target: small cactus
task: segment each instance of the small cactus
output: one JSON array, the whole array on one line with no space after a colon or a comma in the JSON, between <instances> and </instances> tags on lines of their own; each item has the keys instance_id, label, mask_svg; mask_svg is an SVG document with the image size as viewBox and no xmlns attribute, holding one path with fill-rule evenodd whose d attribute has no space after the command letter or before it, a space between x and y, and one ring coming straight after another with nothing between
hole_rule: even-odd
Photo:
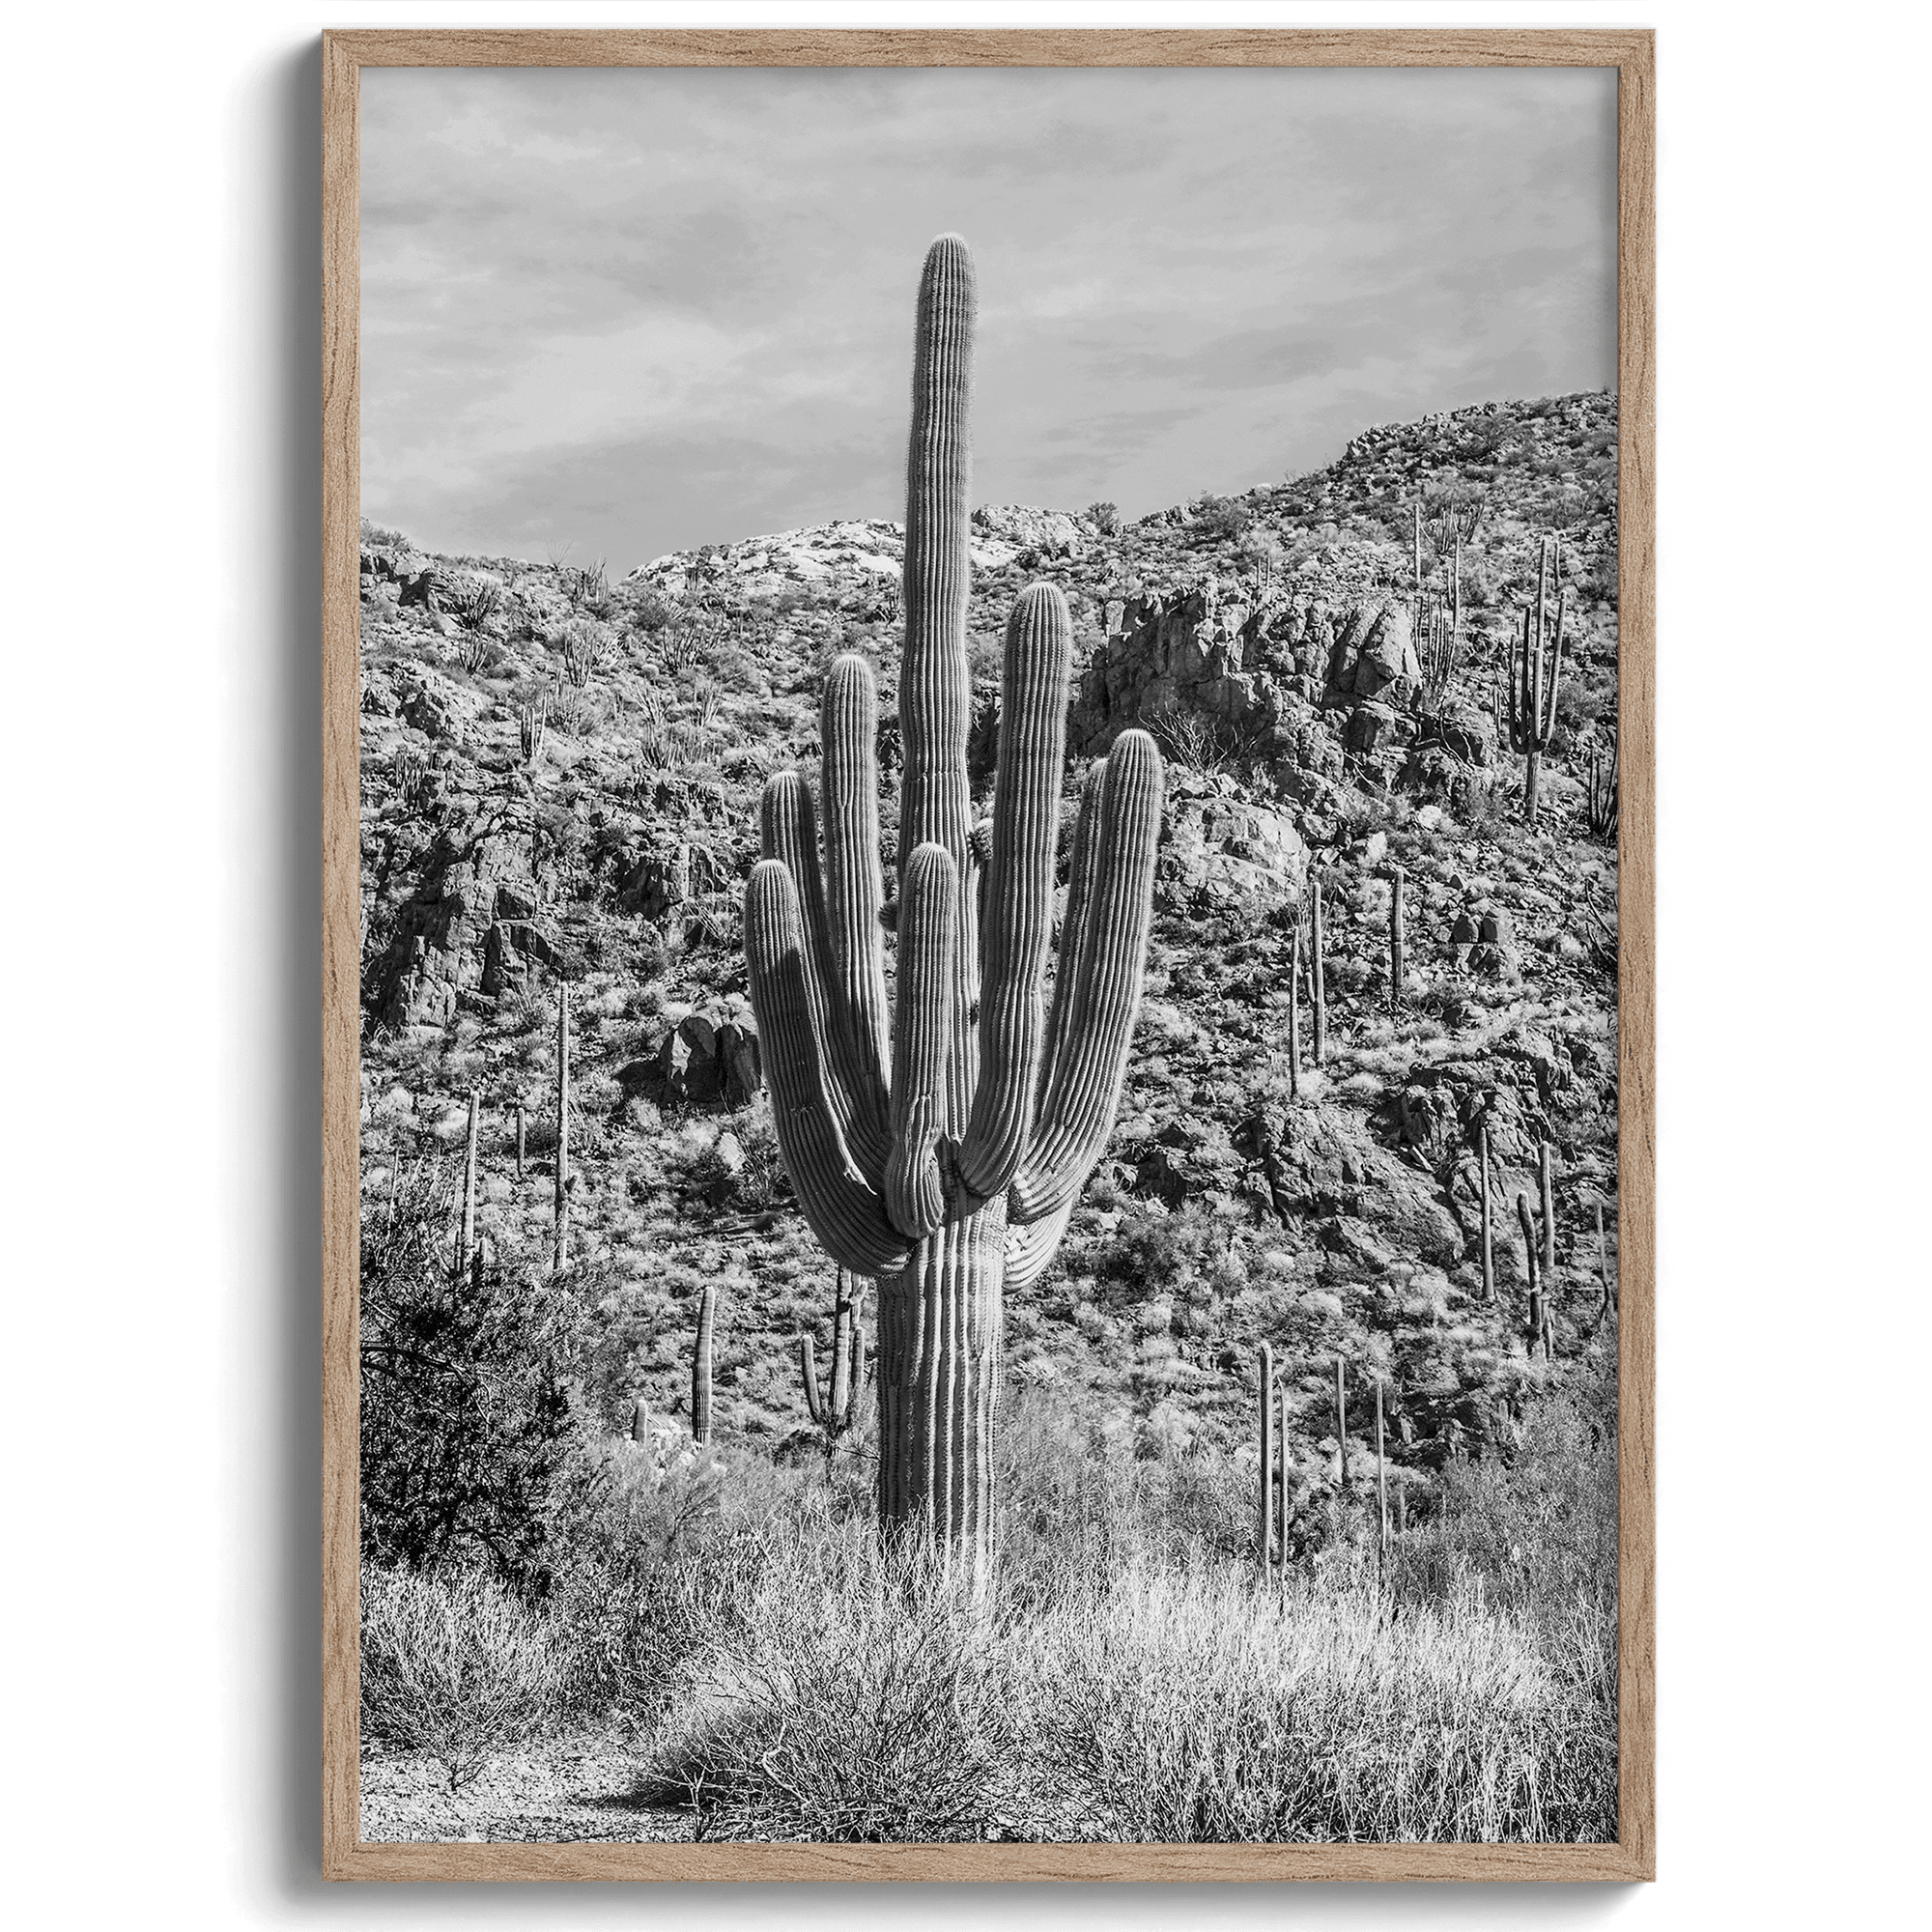
<instances>
[{"instance_id":1,"label":"small cactus","mask_svg":"<svg viewBox=\"0 0 1932 1932\"><path fill-rule=\"evenodd\" d=\"M550 701L547 696L522 705L519 712L519 734L523 759L526 764L534 766L540 757L547 733L550 717Z\"/></svg>"},{"instance_id":2,"label":"small cactus","mask_svg":"<svg viewBox=\"0 0 1932 1932\"><path fill-rule=\"evenodd\" d=\"M630 1428L630 1438L635 1444L648 1445L651 1435L651 1413L647 1398L640 1393L634 1401Z\"/></svg>"},{"instance_id":3,"label":"small cactus","mask_svg":"<svg viewBox=\"0 0 1932 1932\"><path fill-rule=\"evenodd\" d=\"M1399 866L1393 867L1389 933L1390 964L1390 1011L1393 1016L1399 1009L1406 971L1406 868Z\"/></svg>"},{"instance_id":4,"label":"small cactus","mask_svg":"<svg viewBox=\"0 0 1932 1932\"><path fill-rule=\"evenodd\" d=\"M478 1149L480 1115L479 1094L472 1089L469 1094L461 1220L455 1270L459 1281L469 1268L476 1251L476 1205L478 1179Z\"/></svg>"},{"instance_id":5,"label":"small cactus","mask_svg":"<svg viewBox=\"0 0 1932 1932\"><path fill-rule=\"evenodd\" d=\"M1586 782L1585 810L1587 826L1592 835L1606 843L1615 841L1618 827L1620 795L1620 753L1618 736L1612 732L1606 756L1601 748L1593 747L1590 753Z\"/></svg>"},{"instance_id":6,"label":"small cactus","mask_svg":"<svg viewBox=\"0 0 1932 1932\"><path fill-rule=\"evenodd\" d=\"M696 1345L694 1352L691 1404L693 1442L698 1446L709 1444L712 1432L712 1395L714 1329L717 1292L715 1286L706 1286L700 1297Z\"/></svg>"},{"instance_id":7,"label":"small cactus","mask_svg":"<svg viewBox=\"0 0 1932 1932\"><path fill-rule=\"evenodd\" d=\"M1323 910L1321 885L1318 878L1312 885L1312 913L1311 917L1313 1022L1314 1026L1313 1058L1317 1069L1323 1065L1325 1058L1327 1024L1324 979Z\"/></svg>"},{"instance_id":8,"label":"small cactus","mask_svg":"<svg viewBox=\"0 0 1932 1932\"><path fill-rule=\"evenodd\" d=\"M569 1160L568 1146L569 1107L569 996L567 983L558 982L555 1102L555 1143L554 1187L554 1222L553 1269L561 1271L567 1262Z\"/></svg>"},{"instance_id":9,"label":"small cactus","mask_svg":"<svg viewBox=\"0 0 1932 1932\"><path fill-rule=\"evenodd\" d=\"M1273 1513L1271 1493L1274 1455L1273 1434L1274 1420L1274 1361L1272 1347L1264 1342L1261 1347L1259 1364L1259 1418L1260 1424L1259 1504L1257 1560L1264 1574L1270 1559L1270 1541Z\"/></svg>"},{"instance_id":10,"label":"small cactus","mask_svg":"<svg viewBox=\"0 0 1932 1932\"><path fill-rule=\"evenodd\" d=\"M1493 1304L1496 1298L1493 1251L1492 1201L1489 1125L1486 1119L1480 1130L1481 1236L1481 1258L1484 1297L1487 1304Z\"/></svg>"},{"instance_id":11,"label":"small cactus","mask_svg":"<svg viewBox=\"0 0 1932 1932\"><path fill-rule=\"evenodd\" d=\"M1525 757L1524 818L1533 825L1537 814L1541 760L1554 734L1561 671L1568 585L1559 586L1556 599L1553 641L1549 637L1548 610L1549 579L1560 576L1561 552L1555 539L1548 539L1540 547L1535 603L1524 611L1521 641L1509 690L1508 730L1512 748ZM1546 645L1549 650L1546 676Z\"/></svg>"}]
</instances>

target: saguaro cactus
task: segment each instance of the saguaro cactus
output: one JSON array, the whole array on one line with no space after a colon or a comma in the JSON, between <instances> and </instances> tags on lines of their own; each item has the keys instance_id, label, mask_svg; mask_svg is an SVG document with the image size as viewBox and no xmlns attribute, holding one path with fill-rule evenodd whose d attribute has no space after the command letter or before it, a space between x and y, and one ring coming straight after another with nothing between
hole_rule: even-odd
<instances>
[{"instance_id":1,"label":"saguaro cactus","mask_svg":"<svg viewBox=\"0 0 1932 1932\"><path fill-rule=\"evenodd\" d=\"M835 1302L833 1366L829 1390L821 1391L816 1366L814 1339L809 1329L800 1335L800 1365L810 1415L814 1425L824 1430L829 1439L836 1440L850 1426L858 1395L864 1383L864 1339L857 1323L858 1278L841 1266L838 1269Z\"/></svg>"},{"instance_id":2,"label":"saguaro cactus","mask_svg":"<svg viewBox=\"0 0 1932 1932\"><path fill-rule=\"evenodd\" d=\"M472 1089L469 1094L461 1220L455 1272L460 1281L469 1267L471 1259L476 1250L475 1238L480 1101L478 1094Z\"/></svg>"},{"instance_id":3,"label":"saguaro cactus","mask_svg":"<svg viewBox=\"0 0 1932 1932\"><path fill-rule=\"evenodd\" d=\"M717 1292L714 1286L707 1286L701 1293L694 1355L691 1404L693 1442L699 1447L708 1444L712 1431L712 1391L714 1329Z\"/></svg>"},{"instance_id":4,"label":"saguaro cactus","mask_svg":"<svg viewBox=\"0 0 1932 1932\"><path fill-rule=\"evenodd\" d=\"M889 1535L915 1525L981 1592L990 1555L993 1434L1005 1291L1034 1280L1057 1248L1076 1196L1111 1130L1140 997L1162 790L1161 760L1146 733L1126 731L1084 785L1050 1011L1042 985L1050 936L1072 626L1060 589L1037 582L1019 597L1007 631L991 836L983 872L974 853L966 748L973 702L966 645L973 270L964 242L943 236L926 257L918 302L904 570L905 648L898 688L902 762L895 1011L888 1023L884 975L873 675L864 657L844 655L832 668L821 707L823 869L811 794L798 772L775 776L762 800L763 855L746 888L746 939L751 987L784 1160L812 1231L838 1264L879 1279L880 1515Z\"/></svg>"},{"instance_id":5,"label":"saguaro cactus","mask_svg":"<svg viewBox=\"0 0 1932 1932\"><path fill-rule=\"evenodd\" d=\"M1529 1349L1532 1354L1539 1344L1543 1345L1546 1361L1551 1354L1548 1315L1540 1268L1537 1234L1526 1195L1518 1193L1516 1205L1518 1217L1523 1239L1528 1294L1527 1337Z\"/></svg>"},{"instance_id":6,"label":"saguaro cactus","mask_svg":"<svg viewBox=\"0 0 1932 1932\"><path fill-rule=\"evenodd\" d=\"M1480 1130L1481 1242L1482 1280L1485 1302L1492 1305L1496 1298L1493 1255L1493 1232L1490 1137L1486 1120Z\"/></svg>"},{"instance_id":7,"label":"saguaro cactus","mask_svg":"<svg viewBox=\"0 0 1932 1932\"><path fill-rule=\"evenodd\" d=\"M553 1269L560 1271L566 1264L568 1243L569 1122L569 996L567 984L559 981L556 1045L555 1135L554 1188L554 1230Z\"/></svg>"},{"instance_id":8,"label":"saguaro cactus","mask_svg":"<svg viewBox=\"0 0 1932 1932\"><path fill-rule=\"evenodd\" d=\"M1314 1027L1313 1052L1314 1064L1319 1068L1324 1064L1327 1027L1324 978L1324 952L1321 887L1319 880L1311 881L1312 893L1311 923L1313 1021Z\"/></svg>"},{"instance_id":9,"label":"saguaro cactus","mask_svg":"<svg viewBox=\"0 0 1932 1932\"><path fill-rule=\"evenodd\" d=\"M1272 1347L1264 1342L1261 1347L1259 1368L1259 1419L1260 1423L1259 1499L1257 1559L1264 1574L1270 1559L1270 1542L1273 1514L1271 1489L1274 1478L1274 1367Z\"/></svg>"},{"instance_id":10,"label":"saguaro cactus","mask_svg":"<svg viewBox=\"0 0 1932 1932\"><path fill-rule=\"evenodd\" d=\"M1399 1008L1406 970L1406 868L1399 866L1393 867L1389 933L1390 964L1390 1010L1393 1015Z\"/></svg>"},{"instance_id":11,"label":"saguaro cactus","mask_svg":"<svg viewBox=\"0 0 1932 1932\"><path fill-rule=\"evenodd\" d=\"M640 1393L634 1401L630 1429L630 1439L637 1444L648 1444L651 1437L651 1415L648 1399Z\"/></svg>"},{"instance_id":12,"label":"saguaro cactus","mask_svg":"<svg viewBox=\"0 0 1932 1932\"><path fill-rule=\"evenodd\" d=\"M1543 1242L1543 1267L1546 1280L1553 1283L1557 1263L1557 1237L1553 1192L1553 1149L1549 1143L1540 1143L1539 1160L1541 1228Z\"/></svg>"},{"instance_id":13,"label":"saguaro cactus","mask_svg":"<svg viewBox=\"0 0 1932 1932\"><path fill-rule=\"evenodd\" d=\"M1567 601L1567 585L1557 591L1553 641L1549 634L1548 608L1549 579L1560 574L1560 551L1552 539L1540 544L1537 586L1534 605L1524 611L1522 636L1513 677L1509 681L1508 729L1512 748L1525 758L1523 805L1525 818L1533 824L1537 811L1541 758L1554 732L1561 669ZM1547 678L1545 662L1546 645L1549 646Z\"/></svg>"},{"instance_id":14,"label":"saguaro cactus","mask_svg":"<svg viewBox=\"0 0 1932 1932\"><path fill-rule=\"evenodd\" d=\"M1290 1069L1291 1098L1299 1100L1301 1089L1301 1034L1300 1011L1301 943L1298 922L1293 937L1291 971L1289 990L1290 1008Z\"/></svg>"}]
</instances>

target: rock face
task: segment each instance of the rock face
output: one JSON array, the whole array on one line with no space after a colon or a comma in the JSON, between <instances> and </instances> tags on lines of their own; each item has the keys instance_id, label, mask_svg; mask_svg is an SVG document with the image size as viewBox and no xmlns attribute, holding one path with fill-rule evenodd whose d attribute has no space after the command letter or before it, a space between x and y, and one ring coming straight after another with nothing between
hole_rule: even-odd
<instances>
[{"instance_id":1,"label":"rock face","mask_svg":"<svg viewBox=\"0 0 1932 1932\"><path fill-rule=\"evenodd\" d=\"M745 1001L735 999L684 1015L669 1027L649 1058L627 1065L616 1076L628 1098L638 1094L666 1106L692 1107L721 1105L732 1111L750 1104L760 1089L761 1066L755 1024Z\"/></svg>"},{"instance_id":2,"label":"rock face","mask_svg":"<svg viewBox=\"0 0 1932 1932\"><path fill-rule=\"evenodd\" d=\"M1170 793L1167 824L1156 866L1156 890L1165 905L1174 910L1264 910L1298 904L1308 876L1309 851L1291 820L1282 814L1240 800L1230 781L1208 780L1179 772Z\"/></svg>"},{"instance_id":3,"label":"rock face","mask_svg":"<svg viewBox=\"0 0 1932 1932\"><path fill-rule=\"evenodd\" d=\"M527 845L495 834L460 844L441 842L433 856L415 898L403 908L392 943L372 966L365 993L372 1010L389 1026L446 1025L455 1017L462 995L472 991L492 998L526 987L533 965L555 970L561 964L556 944L538 917L538 890L529 870Z\"/></svg>"}]
</instances>

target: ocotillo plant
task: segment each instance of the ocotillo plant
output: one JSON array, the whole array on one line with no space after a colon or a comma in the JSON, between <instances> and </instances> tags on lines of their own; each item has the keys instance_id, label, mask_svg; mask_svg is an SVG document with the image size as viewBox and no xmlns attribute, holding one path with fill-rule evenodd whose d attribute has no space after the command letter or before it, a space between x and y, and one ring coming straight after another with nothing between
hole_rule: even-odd
<instances>
[{"instance_id":1,"label":"ocotillo plant","mask_svg":"<svg viewBox=\"0 0 1932 1932\"><path fill-rule=\"evenodd\" d=\"M455 1270L459 1280L469 1268L476 1248L475 1234L480 1102L478 1094L472 1089L469 1095L461 1221Z\"/></svg>"},{"instance_id":2,"label":"ocotillo plant","mask_svg":"<svg viewBox=\"0 0 1932 1932\"><path fill-rule=\"evenodd\" d=\"M873 673L864 657L846 654L832 667L821 710L823 869L811 792L796 771L770 781L761 807L763 855L747 884L745 925L751 989L783 1160L812 1232L838 1263L879 1279L880 1515L888 1536L917 1525L980 1595L987 1584L1003 1297L1043 1270L1113 1124L1141 988L1162 793L1161 760L1150 736L1128 730L1085 781L1050 1009L1042 991L1053 920L1057 821L1072 649L1068 608L1058 587L1037 582L1018 599L1007 630L991 837L983 870L968 848L973 820L966 753L973 704L966 642L970 474L968 429L976 290L965 242L943 236L927 253L918 301L904 561L904 652L898 686L903 766L898 849L896 1010L889 1024L885 994Z\"/></svg>"},{"instance_id":3,"label":"ocotillo plant","mask_svg":"<svg viewBox=\"0 0 1932 1932\"><path fill-rule=\"evenodd\" d=\"M1273 1352L1270 1345L1264 1343L1261 1348L1259 1365L1259 1418L1260 1424L1259 1500L1257 1559L1264 1574L1270 1558L1270 1538L1273 1514L1271 1492L1273 1479L1274 1375Z\"/></svg>"},{"instance_id":4,"label":"ocotillo plant","mask_svg":"<svg viewBox=\"0 0 1932 1932\"><path fill-rule=\"evenodd\" d=\"M1393 1016L1399 1009L1406 968L1406 869L1399 866L1393 867L1389 927L1390 974L1390 1011Z\"/></svg>"},{"instance_id":5,"label":"ocotillo plant","mask_svg":"<svg viewBox=\"0 0 1932 1932\"><path fill-rule=\"evenodd\" d=\"M1607 758L1601 749L1593 747L1590 753L1586 782L1585 810L1587 826L1593 836L1607 843L1615 838L1619 814L1619 743L1616 733L1611 733Z\"/></svg>"},{"instance_id":6,"label":"ocotillo plant","mask_svg":"<svg viewBox=\"0 0 1932 1932\"><path fill-rule=\"evenodd\" d=\"M567 1261L569 1159L568 1151L569 1101L569 997L567 984L559 980L556 1047L555 1129L553 1269L561 1271Z\"/></svg>"},{"instance_id":7,"label":"ocotillo plant","mask_svg":"<svg viewBox=\"0 0 1932 1932\"><path fill-rule=\"evenodd\" d=\"M700 1297L696 1344L694 1352L691 1405L693 1442L700 1447L709 1443L712 1431L712 1381L716 1288L707 1285Z\"/></svg>"},{"instance_id":8,"label":"ocotillo plant","mask_svg":"<svg viewBox=\"0 0 1932 1932\"><path fill-rule=\"evenodd\" d=\"M1314 1014L1313 1053L1315 1065L1319 1068L1324 1064L1326 1041L1326 1012L1324 976L1324 956L1321 885L1319 878L1312 883L1311 937L1312 941L1312 988Z\"/></svg>"},{"instance_id":9,"label":"ocotillo plant","mask_svg":"<svg viewBox=\"0 0 1932 1932\"><path fill-rule=\"evenodd\" d=\"M1481 1257L1484 1296L1486 1303L1493 1304L1496 1298L1493 1255L1493 1238L1490 1136L1486 1121L1480 1130L1481 1238Z\"/></svg>"},{"instance_id":10,"label":"ocotillo plant","mask_svg":"<svg viewBox=\"0 0 1932 1932\"><path fill-rule=\"evenodd\" d=\"M1540 547L1535 606L1525 609L1520 647L1509 690L1508 729L1512 748L1525 758L1523 808L1526 820L1533 824L1537 810L1541 759L1554 732L1561 671L1568 585L1561 586L1557 593L1553 642L1550 638L1548 617L1548 579L1560 574L1560 552L1548 539ZM1548 647L1547 677L1544 655Z\"/></svg>"},{"instance_id":11,"label":"ocotillo plant","mask_svg":"<svg viewBox=\"0 0 1932 1932\"><path fill-rule=\"evenodd\" d=\"M1549 1143L1540 1143L1539 1159L1541 1227L1543 1241L1543 1268L1546 1281L1553 1285L1557 1263L1557 1239L1553 1194L1553 1149Z\"/></svg>"}]
</instances>

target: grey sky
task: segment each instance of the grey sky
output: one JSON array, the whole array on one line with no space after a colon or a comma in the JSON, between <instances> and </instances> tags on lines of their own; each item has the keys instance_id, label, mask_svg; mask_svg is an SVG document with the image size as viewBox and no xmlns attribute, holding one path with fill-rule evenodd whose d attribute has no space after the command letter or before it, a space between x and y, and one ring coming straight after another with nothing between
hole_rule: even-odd
<instances>
[{"instance_id":1,"label":"grey sky","mask_svg":"<svg viewBox=\"0 0 1932 1932\"><path fill-rule=\"evenodd\" d=\"M968 237L980 281L975 499L1076 508L1105 497L1130 515L1319 466L1358 428L1477 401L1596 387L1615 380L1615 74L1608 70L363 70L363 513L438 549L537 555L563 541L622 570L672 549L843 517L900 515L913 293L925 244L948 229Z\"/></svg>"}]
</instances>

